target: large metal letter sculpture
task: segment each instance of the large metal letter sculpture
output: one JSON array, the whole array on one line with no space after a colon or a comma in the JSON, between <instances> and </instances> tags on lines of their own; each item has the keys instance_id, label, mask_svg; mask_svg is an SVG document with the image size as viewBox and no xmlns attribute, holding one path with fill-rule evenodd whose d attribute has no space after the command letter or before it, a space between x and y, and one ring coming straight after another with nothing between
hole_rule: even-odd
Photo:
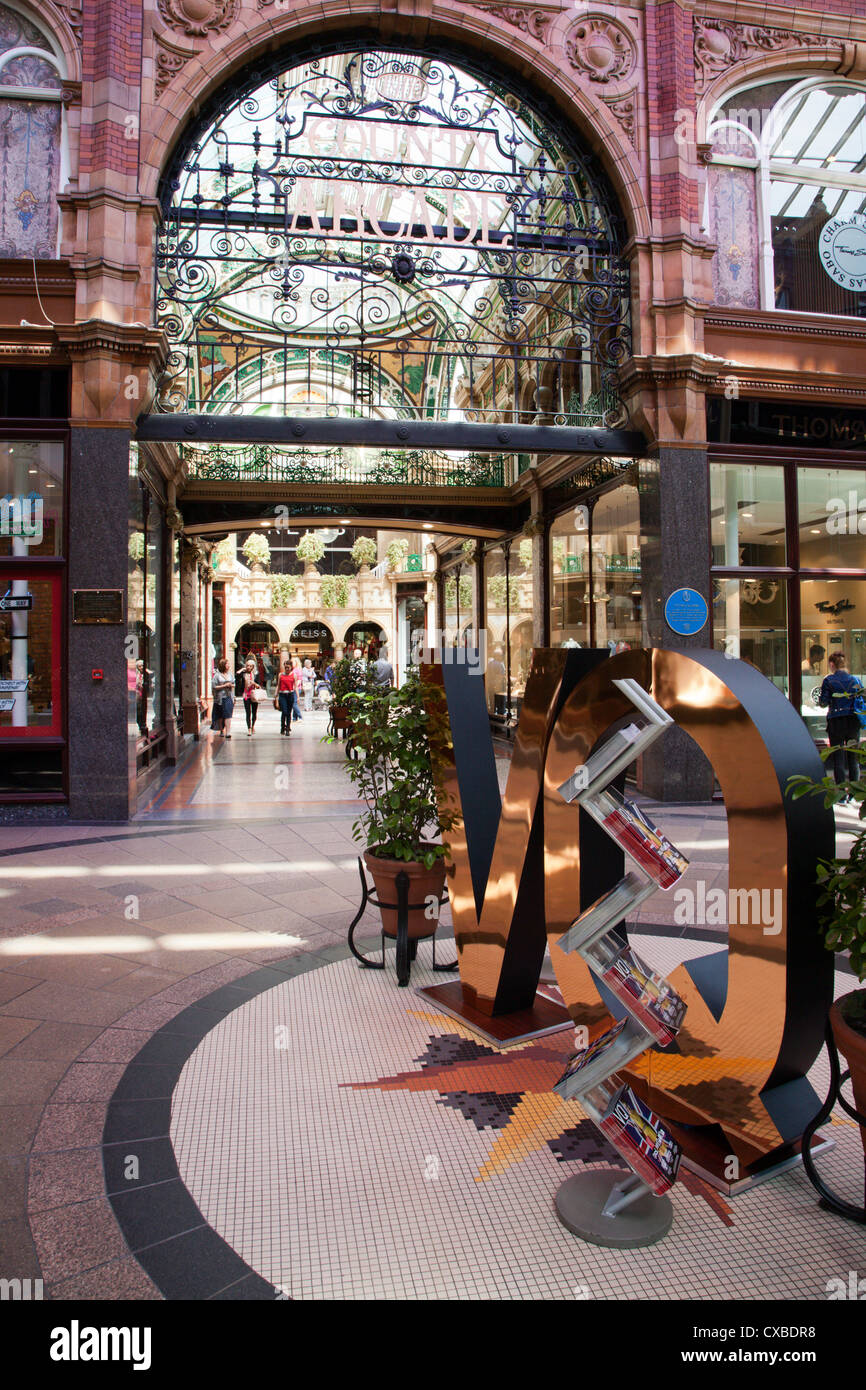
<instances>
[{"instance_id":1,"label":"large metal letter sculpture","mask_svg":"<svg viewBox=\"0 0 866 1390\"><path fill-rule=\"evenodd\" d=\"M793 802L784 795L788 776L798 771L821 776L821 765L804 724L784 695L750 665L711 651L628 651L596 664L563 699L564 656L599 657L597 653L536 652L518 731L519 747L525 719L534 736L534 757L510 777L503 812L504 828L520 825L508 855L492 854L487 892L497 919L475 912L464 833L452 838L453 910L464 994L485 1000L490 1013L509 1007L497 997L506 951L526 968L524 995L536 988L541 961L536 945L524 954L521 944L543 916L559 985L575 1024L598 1024L611 1018L582 959L561 952L556 944L575 917L622 876L622 866L608 862L600 873L599 847L577 806L566 804L558 790L611 728L634 711L613 680L633 677L710 758L724 796L729 832L729 903L778 902L782 911L772 925L739 913L729 926L728 950L678 967L670 981L688 1004L687 1024L673 1048L653 1052L628 1074L641 1096L673 1125L688 1157L721 1178L728 1154L737 1157L741 1178L796 1141L819 1104L804 1075L821 1048L825 1017L832 994L832 960L822 947L814 922L816 859L834 854L833 815L812 799ZM538 760L545 745L543 780L544 892L515 913L521 869L538 828ZM459 667L446 680L458 772L468 753L458 734L460 703L452 701ZM529 695L542 695L541 670L560 672L549 684L550 704L546 714ZM448 793L460 807L455 777Z\"/></svg>"}]
</instances>

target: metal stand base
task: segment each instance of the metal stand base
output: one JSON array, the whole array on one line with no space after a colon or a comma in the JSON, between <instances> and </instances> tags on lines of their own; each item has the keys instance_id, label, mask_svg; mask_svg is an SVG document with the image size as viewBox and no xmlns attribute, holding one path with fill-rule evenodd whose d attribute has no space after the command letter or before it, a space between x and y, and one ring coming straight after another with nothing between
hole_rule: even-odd
<instances>
[{"instance_id":1,"label":"metal stand base","mask_svg":"<svg viewBox=\"0 0 866 1390\"><path fill-rule=\"evenodd\" d=\"M642 1247L655 1243L666 1235L673 1222L673 1208L668 1196L656 1196L643 1184L619 1170L591 1170L577 1174L561 1185L555 1196L555 1208L560 1221L571 1233L592 1244L621 1249ZM604 1214L611 1208L616 1208L615 1214ZM643 1192L634 1187L636 1180Z\"/></svg>"}]
</instances>

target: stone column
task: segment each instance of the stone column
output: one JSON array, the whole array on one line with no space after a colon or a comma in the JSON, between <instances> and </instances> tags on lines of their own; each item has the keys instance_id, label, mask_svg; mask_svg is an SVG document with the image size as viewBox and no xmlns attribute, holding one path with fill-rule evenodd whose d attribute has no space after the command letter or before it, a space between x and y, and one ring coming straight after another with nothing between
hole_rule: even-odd
<instances>
[{"instance_id":1,"label":"stone column","mask_svg":"<svg viewBox=\"0 0 866 1390\"><path fill-rule=\"evenodd\" d=\"M641 461L639 472L644 645L683 650L710 647L710 620L701 632L690 637L674 634L664 621L664 605L668 596L678 588L689 587L703 595L711 612L708 467L706 449L661 447L656 460ZM710 764L694 743L677 729L671 729L642 758L640 789L662 801L707 801L712 794L713 776Z\"/></svg>"},{"instance_id":2,"label":"stone column","mask_svg":"<svg viewBox=\"0 0 866 1390\"><path fill-rule=\"evenodd\" d=\"M199 730L199 717L197 700L198 686L198 630L199 574L199 549L195 544L187 541L182 545L180 561L180 624L181 698L183 717L183 732L197 735Z\"/></svg>"},{"instance_id":3,"label":"stone column","mask_svg":"<svg viewBox=\"0 0 866 1390\"><path fill-rule=\"evenodd\" d=\"M125 608L128 566L129 462L130 428L72 428L70 436L69 485L69 632L67 685L69 744L69 807L72 820L125 821L134 809L135 789L134 739L129 736L130 700L125 642L127 625L75 624L71 623L72 593L75 589L108 589L121 591ZM93 679L94 670L103 672L103 679Z\"/></svg>"}]
</instances>

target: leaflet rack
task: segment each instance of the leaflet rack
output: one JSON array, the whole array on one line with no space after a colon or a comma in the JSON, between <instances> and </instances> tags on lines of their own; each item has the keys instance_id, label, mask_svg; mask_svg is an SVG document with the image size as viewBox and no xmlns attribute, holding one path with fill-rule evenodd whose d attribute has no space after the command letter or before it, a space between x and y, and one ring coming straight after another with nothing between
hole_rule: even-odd
<instances>
[{"instance_id":1,"label":"leaflet rack","mask_svg":"<svg viewBox=\"0 0 866 1390\"><path fill-rule=\"evenodd\" d=\"M645 722L622 727L558 789L567 802L579 802L622 847L634 863L621 880L575 920L557 944L566 954L576 950L627 1011L626 1016L575 1053L554 1089L565 1099L577 1099L633 1171L627 1179L610 1170L586 1170L563 1183L554 1199L559 1218L571 1232L592 1243L623 1248L652 1244L668 1233L674 1212L666 1193L677 1177L680 1147L664 1125L617 1073L653 1044L670 1045L679 1030L687 1007L668 981L645 965L615 930L627 914L656 891L671 888L689 863L636 806L609 790L610 782L674 722L634 680L617 680L615 684L631 701Z\"/></svg>"}]
</instances>

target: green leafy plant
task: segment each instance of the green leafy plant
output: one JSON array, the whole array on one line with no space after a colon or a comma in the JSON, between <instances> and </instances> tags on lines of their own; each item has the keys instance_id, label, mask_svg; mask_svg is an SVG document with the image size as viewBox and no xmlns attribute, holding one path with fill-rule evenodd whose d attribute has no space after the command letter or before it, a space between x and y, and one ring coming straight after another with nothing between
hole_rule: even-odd
<instances>
[{"instance_id":1,"label":"green leafy plant","mask_svg":"<svg viewBox=\"0 0 866 1390\"><path fill-rule=\"evenodd\" d=\"M217 559L218 568L225 569L231 564L235 557L235 549L233 537L227 537L215 547L214 553Z\"/></svg>"},{"instance_id":2,"label":"green leafy plant","mask_svg":"<svg viewBox=\"0 0 866 1390\"><path fill-rule=\"evenodd\" d=\"M475 539L468 538L463 541L461 547L462 554L469 560L474 559L476 553L477 543Z\"/></svg>"},{"instance_id":3,"label":"green leafy plant","mask_svg":"<svg viewBox=\"0 0 866 1390\"><path fill-rule=\"evenodd\" d=\"M297 581L293 576L282 574L274 577L271 588L271 595L272 607L277 608L287 607L295 596L297 589Z\"/></svg>"},{"instance_id":4,"label":"green leafy plant","mask_svg":"<svg viewBox=\"0 0 866 1390\"><path fill-rule=\"evenodd\" d=\"M487 587L488 597L492 606L499 607L506 607L506 575L495 575L488 579ZM509 577L507 591L510 608L519 605L519 585L516 577Z\"/></svg>"},{"instance_id":5,"label":"green leafy plant","mask_svg":"<svg viewBox=\"0 0 866 1390\"><path fill-rule=\"evenodd\" d=\"M307 531L300 539L297 546L297 554L299 559L305 563L317 563L324 555L326 547L320 536L313 531Z\"/></svg>"},{"instance_id":6,"label":"green leafy plant","mask_svg":"<svg viewBox=\"0 0 866 1390\"><path fill-rule=\"evenodd\" d=\"M351 706L352 697L368 692L373 688L373 672L368 663L345 656L334 665L331 682L331 694L334 705L341 707Z\"/></svg>"},{"instance_id":7,"label":"green leafy plant","mask_svg":"<svg viewBox=\"0 0 866 1390\"><path fill-rule=\"evenodd\" d=\"M128 553L129 557L132 561L137 562L143 557L145 548L144 534L139 531L134 531L130 533L128 543Z\"/></svg>"},{"instance_id":8,"label":"green leafy plant","mask_svg":"<svg viewBox=\"0 0 866 1390\"><path fill-rule=\"evenodd\" d=\"M405 539L396 539L389 544L386 551L386 555L389 565L392 570L396 570L401 568L409 552L409 542Z\"/></svg>"},{"instance_id":9,"label":"green leafy plant","mask_svg":"<svg viewBox=\"0 0 866 1390\"><path fill-rule=\"evenodd\" d=\"M855 837L848 857L819 861L817 876L819 895L817 901L819 920L827 949L836 952L849 952L851 967L861 984L866 984L866 783L863 779L863 764L866 759L866 749L858 749L855 753L861 764L859 779L846 784L839 785L829 776L817 781L802 775L789 778L788 787L793 800L808 795L823 795L825 807L832 807L850 796L859 806L859 818L863 826ZM842 1014L850 1026L866 1034L866 989L847 997ZM820 752L825 761L833 754L830 748Z\"/></svg>"},{"instance_id":10,"label":"green leafy plant","mask_svg":"<svg viewBox=\"0 0 866 1390\"><path fill-rule=\"evenodd\" d=\"M531 538L525 538L520 541L518 549L520 563L526 571L531 568L533 555L533 543Z\"/></svg>"},{"instance_id":11,"label":"green leafy plant","mask_svg":"<svg viewBox=\"0 0 866 1390\"><path fill-rule=\"evenodd\" d=\"M265 536L254 532L247 538L242 547L242 554L250 565L257 564L264 566L270 564L270 545Z\"/></svg>"},{"instance_id":12,"label":"green leafy plant","mask_svg":"<svg viewBox=\"0 0 866 1390\"><path fill-rule=\"evenodd\" d=\"M378 556L378 547L376 542L372 537L360 536L355 541L351 549L351 558L356 567L360 568L365 565L374 565Z\"/></svg>"},{"instance_id":13,"label":"green leafy plant","mask_svg":"<svg viewBox=\"0 0 866 1390\"><path fill-rule=\"evenodd\" d=\"M343 575L327 575L322 578L320 589L323 608L346 607L349 600L349 582L347 577Z\"/></svg>"},{"instance_id":14,"label":"green leafy plant","mask_svg":"<svg viewBox=\"0 0 866 1390\"><path fill-rule=\"evenodd\" d=\"M446 855L446 846L432 838L453 827L453 812L439 809L450 734L443 690L422 682L416 670L411 670L400 690L375 691L359 696L353 714L353 739L361 757L347 764L348 773L366 807L353 826L354 839L365 841L369 851L378 857L420 863L429 868Z\"/></svg>"},{"instance_id":15,"label":"green leafy plant","mask_svg":"<svg viewBox=\"0 0 866 1390\"><path fill-rule=\"evenodd\" d=\"M473 593L472 580L467 576L461 576L459 582L459 602L461 610L470 608L472 604ZM458 581L452 577L445 580L444 590L447 607L455 607L458 599Z\"/></svg>"}]
</instances>

